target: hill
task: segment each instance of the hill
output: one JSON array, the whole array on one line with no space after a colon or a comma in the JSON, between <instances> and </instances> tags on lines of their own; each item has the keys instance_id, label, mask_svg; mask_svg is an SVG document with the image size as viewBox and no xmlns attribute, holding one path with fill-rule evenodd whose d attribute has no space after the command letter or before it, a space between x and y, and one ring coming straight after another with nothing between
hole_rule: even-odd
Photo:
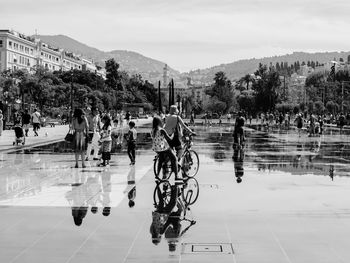
<instances>
[{"instance_id":1,"label":"hill","mask_svg":"<svg viewBox=\"0 0 350 263\"><path fill-rule=\"evenodd\" d=\"M289 64L299 61L300 63L310 61L317 61L321 64L335 59L338 61L342 57L346 62L350 53L350 52L320 52L314 53L298 52L294 52L290 54L280 56L268 57L257 59L255 58L251 59L241 60L231 63L218 65L210 68L191 71L186 74L195 82L212 82L214 76L216 72L221 71L225 72L228 77L232 80L237 79L247 74L254 73L260 63L268 65L269 66L271 62L273 66L277 63L286 62Z\"/></svg>"},{"instance_id":2,"label":"hill","mask_svg":"<svg viewBox=\"0 0 350 263\"><path fill-rule=\"evenodd\" d=\"M315 53L299 52L293 52L292 54L270 57L247 59L236 61L231 63L218 65L205 69L200 69L181 74L170 67L170 77L175 79L176 86L180 87L184 87L188 77L190 77L194 83L210 83L212 82L216 72L221 71L225 72L229 79L234 80L239 78L247 74L253 73L257 68L260 63L268 65L271 63L274 65L278 62L286 62L289 64L299 61L300 63L310 61L317 61L323 63L336 59L343 58L346 62L350 52L319 52ZM146 57L138 53L124 50L115 50L107 52L89 46L64 35L56 35L54 36L42 35L37 36L47 43L53 46L63 48L67 50L84 56L92 59L99 64L103 66L105 61L110 58L114 58L120 65L121 69L126 71L132 74L137 73L141 74L145 80L155 83L159 80L162 80L163 68L165 63L151 58Z\"/></svg>"},{"instance_id":3,"label":"hill","mask_svg":"<svg viewBox=\"0 0 350 263\"><path fill-rule=\"evenodd\" d=\"M86 58L90 58L100 65L104 66L106 60L113 58L119 63L122 70L125 70L131 74L138 73L142 75L144 79L154 82L162 80L163 70L165 63L151 58L146 57L138 53L130 51L120 50L115 50L107 52L96 49L73 39L64 35L56 35L52 36L44 35L40 35L36 36L44 42L52 46L62 48L68 51L85 56ZM174 69L170 68L170 75L179 81L180 78L180 73Z\"/></svg>"}]
</instances>

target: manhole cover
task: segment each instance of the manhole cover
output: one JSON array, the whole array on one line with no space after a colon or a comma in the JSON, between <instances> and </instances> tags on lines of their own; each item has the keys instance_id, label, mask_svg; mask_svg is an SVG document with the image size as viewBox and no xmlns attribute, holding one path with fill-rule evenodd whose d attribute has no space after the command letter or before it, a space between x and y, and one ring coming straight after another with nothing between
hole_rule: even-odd
<instances>
[{"instance_id":1,"label":"manhole cover","mask_svg":"<svg viewBox=\"0 0 350 263\"><path fill-rule=\"evenodd\" d=\"M203 188L204 188L219 189L219 185L217 184L200 184L200 187Z\"/></svg>"},{"instance_id":2,"label":"manhole cover","mask_svg":"<svg viewBox=\"0 0 350 263\"><path fill-rule=\"evenodd\" d=\"M182 246L182 253L184 254L188 254L213 253L228 254L232 254L234 253L233 248L231 243L183 243Z\"/></svg>"}]
</instances>

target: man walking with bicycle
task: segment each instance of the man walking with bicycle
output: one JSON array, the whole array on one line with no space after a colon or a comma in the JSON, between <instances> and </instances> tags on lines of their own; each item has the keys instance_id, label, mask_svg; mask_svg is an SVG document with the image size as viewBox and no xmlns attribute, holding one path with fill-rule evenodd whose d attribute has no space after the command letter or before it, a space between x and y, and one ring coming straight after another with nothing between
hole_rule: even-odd
<instances>
[{"instance_id":1,"label":"man walking with bicycle","mask_svg":"<svg viewBox=\"0 0 350 263\"><path fill-rule=\"evenodd\" d=\"M184 124L184 122L180 116L178 115L179 113L178 109L176 105L171 105L169 114L166 118L165 124L164 128L167 133L172 139L170 143L170 146L175 149L178 160L181 159L182 154L183 150L181 139L183 135L183 129L190 133L190 134L194 134L191 129Z\"/></svg>"}]
</instances>

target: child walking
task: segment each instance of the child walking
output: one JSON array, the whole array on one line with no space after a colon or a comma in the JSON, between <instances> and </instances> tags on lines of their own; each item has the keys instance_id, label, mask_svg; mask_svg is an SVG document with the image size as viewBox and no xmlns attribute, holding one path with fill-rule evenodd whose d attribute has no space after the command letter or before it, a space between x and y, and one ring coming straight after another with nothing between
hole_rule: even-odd
<instances>
[{"instance_id":1,"label":"child walking","mask_svg":"<svg viewBox=\"0 0 350 263\"><path fill-rule=\"evenodd\" d=\"M102 159L102 163L98 166L104 166L109 165L109 163L111 156L111 148L112 144L111 131L112 129L110 116L106 115L102 118L103 125L101 133L101 140L102 144L101 147Z\"/></svg>"},{"instance_id":2,"label":"child walking","mask_svg":"<svg viewBox=\"0 0 350 263\"><path fill-rule=\"evenodd\" d=\"M130 165L134 165L135 164L136 146L137 132L135 128L135 122L131 121L129 123L129 130L127 136L128 155L130 159L131 162Z\"/></svg>"}]
</instances>

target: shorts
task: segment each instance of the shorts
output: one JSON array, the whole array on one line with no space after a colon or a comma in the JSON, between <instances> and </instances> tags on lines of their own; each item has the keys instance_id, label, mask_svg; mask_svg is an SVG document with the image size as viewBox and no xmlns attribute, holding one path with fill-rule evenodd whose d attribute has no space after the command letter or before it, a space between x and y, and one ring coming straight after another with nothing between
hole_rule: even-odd
<instances>
[{"instance_id":1,"label":"shorts","mask_svg":"<svg viewBox=\"0 0 350 263\"><path fill-rule=\"evenodd\" d=\"M33 123L33 129L36 130L40 129L40 123Z\"/></svg>"}]
</instances>

